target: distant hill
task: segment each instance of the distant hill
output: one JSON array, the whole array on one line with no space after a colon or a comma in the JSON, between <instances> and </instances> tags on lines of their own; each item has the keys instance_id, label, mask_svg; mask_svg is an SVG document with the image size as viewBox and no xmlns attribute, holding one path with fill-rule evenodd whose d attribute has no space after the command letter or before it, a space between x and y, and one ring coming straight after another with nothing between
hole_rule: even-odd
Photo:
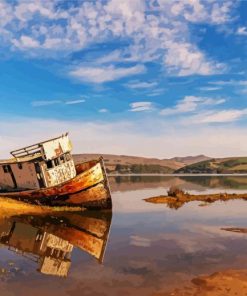
<instances>
[{"instance_id":1,"label":"distant hill","mask_svg":"<svg viewBox=\"0 0 247 296\"><path fill-rule=\"evenodd\" d=\"M185 166L175 171L177 173L223 173L227 174L228 173L247 173L247 157L230 157L228 158L216 158L203 161Z\"/></svg>"},{"instance_id":2,"label":"distant hill","mask_svg":"<svg viewBox=\"0 0 247 296\"><path fill-rule=\"evenodd\" d=\"M121 155L103 154L74 154L73 157L76 163L85 161L97 158L101 155L103 156L108 173L134 173L138 174L149 173L153 174L166 173L172 173L177 170L189 164L194 163L201 160L209 159L208 157L203 155L183 157L178 157L170 159L166 159L148 158L142 157Z\"/></svg>"},{"instance_id":3,"label":"distant hill","mask_svg":"<svg viewBox=\"0 0 247 296\"><path fill-rule=\"evenodd\" d=\"M173 160L177 162L182 163L186 165L188 165L200 162L211 159L210 157L203 155L198 155L196 156L179 157L170 158L172 159L170 160Z\"/></svg>"}]
</instances>

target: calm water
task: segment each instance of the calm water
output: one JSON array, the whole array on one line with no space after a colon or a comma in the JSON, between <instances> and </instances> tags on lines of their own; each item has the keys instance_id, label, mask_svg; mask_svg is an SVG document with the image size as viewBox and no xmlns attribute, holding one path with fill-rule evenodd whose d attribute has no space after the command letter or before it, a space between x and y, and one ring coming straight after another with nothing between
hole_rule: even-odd
<instances>
[{"instance_id":1,"label":"calm water","mask_svg":"<svg viewBox=\"0 0 247 296\"><path fill-rule=\"evenodd\" d=\"M200 202L192 202L176 210L168 208L164 205L153 204L143 201L144 198L164 194L170 186L175 185L195 193L218 192L247 192L247 177L116 177L110 177L113 200L113 213L104 214L94 213L60 213L53 216L14 216L7 219L1 218L0 233L1 244L0 253L0 296L25 295L71 295L162 295L189 282L198 275L207 274L232 268L247 269L247 234L229 232L221 229L225 227L247 227L247 202L240 200L214 203L204 207L199 206Z\"/></svg>"}]
</instances>

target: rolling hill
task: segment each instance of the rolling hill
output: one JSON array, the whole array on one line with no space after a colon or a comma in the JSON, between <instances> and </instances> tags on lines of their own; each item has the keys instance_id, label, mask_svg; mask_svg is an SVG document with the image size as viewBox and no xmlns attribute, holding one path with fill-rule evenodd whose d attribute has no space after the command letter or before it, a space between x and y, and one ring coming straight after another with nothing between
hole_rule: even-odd
<instances>
[{"instance_id":1,"label":"rolling hill","mask_svg":"<svg viewBox=\"0 0 247 296\"><path fill-rule=\"evenodd\" d=\"M175 157L170 159L184 164L185 165L189 165L200 162L211 159L210 157L203 155L199 155L195 156L191 156L181 157Z\"/></svg>"},{"instance_id":2,"label":"rolling hill","mask_svg":"<svg viewBox=\"0 0 247 296\"><path fill-rule=\"evenodd\" d=\"M231 157L227 158L216 158L203 161L185 166L180 168L175 171L177 173L217 173L228 174L235 173L247 173L247 157Z\"/></svg>"},{"instance_id":3,"label":"rolling hill","mask_svg":"<svg viewBox=\"0 0 247 296\"><path fill-rule=\"evenodd\" d=\"M149 173L151 174L172 173L177 170L189 164L193 164L196 162L209 159L208 157L203 155L183 157L177 157L170 159L147 158L143 157L131 156L122 155L104 154L74 154L73 157L76 163L86 161L92 159L97 158L101 155L103 156L108 173L120 173L124 174L128 173L141 174Z\"/></svg>"}]
</instances>

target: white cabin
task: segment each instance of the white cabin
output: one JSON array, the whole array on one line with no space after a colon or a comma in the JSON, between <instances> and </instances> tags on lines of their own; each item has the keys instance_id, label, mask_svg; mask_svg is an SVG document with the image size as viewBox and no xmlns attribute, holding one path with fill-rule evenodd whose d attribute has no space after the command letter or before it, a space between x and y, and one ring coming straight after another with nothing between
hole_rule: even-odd
<instances>
[{"instance_id":1,"label":"white cabin","mask_svg":"<svg viewBox=\"0 0 247 296\"><path fill-rule=\"evenodd\" d=\"M15 190L36 189L50 187L58 185L75 177L76 173L74 162L71 154L72 146L71 142L68 137L68 132L65 135L29 146L10 152L14 158L0 162L0 190Z\"/></svg>"}]
</instances>

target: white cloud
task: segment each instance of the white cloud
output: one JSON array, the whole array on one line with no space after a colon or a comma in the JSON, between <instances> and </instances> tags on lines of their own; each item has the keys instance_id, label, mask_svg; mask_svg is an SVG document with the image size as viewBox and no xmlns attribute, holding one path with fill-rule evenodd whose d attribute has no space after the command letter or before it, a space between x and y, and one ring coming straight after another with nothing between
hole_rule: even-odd
<instances>
[{"instance_id":1,"label":"white cloud","mask_svg":"<svg viewBox=\"0 0 247 296\"><path fill-rule=\"evenodd\" d=\"M131 109L129 110L133 112L149 111L154 109L153 103L151 102L134 102L130 104Z\"/></svg>"},{"instance_id":2,"label":"white cloud","mask_svg":"<svg viewBox=\"0 0 247 296\"><path fill-rule=\"evenodd\" d=\"M119 2L119 0L109 0L106 6L106 11L111 14L115 15L120 16L122 15L124 18L129 19L137 17L140 14L144 13L145 6L145 2L141 0L126 0L122 2Z\"/></svg>"},{"instance_id":3,"label":"white cloud","mask_svg":"<svg viewBox=\"0 0 247 296\"><path fill-rule=\"evenodd\" d=\"M123 62L130 62L143 63L149 61L155 61L163 64L168 74L181 76L190 75L208 75L225 71L225 66L213 60L198 48L196 42L192 42L189 23L207 23L213 25L227 24L231 19L232 10L236 4L230 1L202 1L196 0L170 1L158 0L154 6L153 1L135 0L121 1L117 0L99 1L80 1L74 6L67 6L57 5L57 1L13 1L0 3L0 21L1 45L5 47L9 46L13 50L25 52L25 55L33 57L61 57L86 48L94 44L115 40L124 42L121 48L103 56L95 58L90 67L96 67L100 64Z\"/></svg>"},{"instance_id":4,"label":"white cloud","mask_svg":"<svg viewBox=\"0 0 247 296\"><path fill-rule=\"evenodd\" d=\"M34 107L39 107L53 105L62 103L62 101L60 100L38 100L40 101L35 101L31 102L31 105Z\"/></svg>"},{"instance_id":5,"label":"white cloud","mask_svg":"<svg viewBox=\"0 0 247 296\"><path fill-rule=\"evenodd\" d=\"M97 111L100 113L107 113L108 111L108 109L104 108L100 109Z\"/></svg>"},{"instance_id":6,"label":"white cloud","mask_svg":"<svg viewBox=\"0 0 247 296\"><path fill-rule=\"evenodd\" d=\"M23 35L24 36L21 36L19 40L13 39L12 42L14 45L20 49L26 50L27 49L36 48L40 47L40 45L39 41L36 40L31 37Z\"/></svg>"},{"instance_id":7,"label":"white cloud","mask_svg":"<svg viewBox=\"0 0 247 296\"><path fill-rule=\"evenodd\" d=\"M219 2L217 1L210 1L204 2L200 0L192 0L194 1L186 0L171 1L172 5L171 6L171 13L175 16L182 16L188 21L194 23L205 23L220 24L225 23L231 20L230 15L231 9L234 4L230 1ZM161 0L159 2L166 6L169 1L165 1ZM205 4L209 4L206 6Z\"/></svg>"},{"instance_id":8,"label":"white cloud","mask_svg":"<svg viewBox=\"0 0 247 296\"><path fill-rule=\"evenodd\" d=\"M83 99L78 99L76 100L46 100L32 101L31 104L33 107L38 107L54 105L60 104L71 105L79 104L85 102L85 100Z\"/></svg>"},{"instance_id":9,"label":"white cloud","mask_svg":"<svg viewBox=\"0 0 247 296\"><path fill-rule=\"evenodd\" d=\"M225 1L221 3L217 1L212 5L211 19L212 23L219 24L225 23L230 21L231 20L230 15L231 10L233 5L232 1Z\"/></svg>"},{"instance_id":10,"label":"white cloud","mask_svg":"<svg viewBox=\"0 0 247 296\"><path fill-rule=\"evenodd\" d=\"M199 89L202 91L213 91L223 89L220 87L200 87Z\"/></svg>"},{"instance_id":11,"label":"white cloud","mask_svg":"<svg viewBox=\"0 0 247 296\"><path fill-rule=\"evenodd\" d=\"M1 152L1 158L8 157L10 151L21 146L35 143L41 140L60 135L68 130L73 143L74 153L110 153L124 155L132 155L165 158L179 156L205 154L215 157L238 156L246 156L247 146L246 136L247 128L243 126L223 125L216 126L182 125L162 120L155 119L138 122L124 121L119 121L110 123L83 121L67 121L25 118L10 118L6 119L1 116L0 123L0 131L2 147ZM25 141L22 139L25 134ZM28 129L29 133L25 133Z\"/></svg>"},{"instance_id":12,"label":"white cloud","mask_svg":"<svg viewBox=\"0 0 247 296\"><path fill-rule=\"evenodd\" d=\"M50 19L55 18L56 14L54 10L54 6L50 3L48 1L44 1L36 0L35 2L27 1L20 1L15 7L15 15L17 19L23 22L27 22L26 21L31 19L37 14Z\"/></svg>"},{"instance_id":13,"label":"white cloud","mask_svg":"<svg viewBox=\"0 0 247 296\"><path fill-rule=\"evenodd\" d=\"M204 54L197 48L190 43L176 42L168 42L167 45L167 53L164 58L164 62L167 69L169 73L174 74L178 74L178 76L185 76L197 74L202 75L208 75L222 72L224 69L224 65L219 63L215 63L207 60Z\"/></svg>"},{"instance_id":14,"label":"white cloud","mask_svg":"<svg viewBox=\"0 0 247 296\"><path fill-rule=\"evenodd\" d=\"M65 101L65 104L68 105L73 105L83 103L86 101L83 99L79 99L77 100L73 100Z\"/></svg>"},{"instance_id":15,"label":"white cloud","mask_svg":"<svg viewBox=\"0 0 247 296\"><path fill-rule=\"evenodd\" d=\"M219 85L239 85L246 86L247 84L247 80L227 80L225 81L213 81L209 82L210 84Z\"/></svg>"},{"instance_id":16,"label":"white cloud","mask_svg":"<svg viewBox=\"0 0 247 296\"><path fill-rule=\"evenodd\" d=\"M130 82L124 85L126 86L126 87L134 89L143 89L152 88L156 86L157 86L157 82L147 82L137 81L133 81L131 82Z\"/></svg>"},{"instance_id":17,"label":"white cloud","mask_svg":"<svg viewBox=\"0 0 247 296\"><path fill-rule=\"evenodd\" d=\"M14 19L14 15L10 5L3 1L1 1L0 4L0 27L3 28Z\"/></svg>"},{"instance_id":18,"label":"white cloud","mask_svg":"<svg viewBox=\"0 0 247 296\"><path fill-rule=\"evenodd\" d=\"M232 122L238 120L247 115L247 109L240 110L234 109L231 109L227 110L223 110L216 112L209 112L203 113L192 118L192 121L194 121L194 123L221 123Z\"/></svg>"},{"instance_id":19,"label":"white cloud","mask_svg":"<svg viewBox=\"0 0 247 296\"><path fill-rule=\"evenodd\" d=\"M170 115L187 113L195 111L199 108L204 106L212 106L221 104L225 102L225 99L216 99L204 97L189 96L185 96L183 100L178 101L176 105L174 106L175 107L162 109L160 112L161 115Z\"/></svg>"},{"instance_id":20,"label":"white cloud","mask_svg":"<svg viewBox=\"0 0 247 296\"><path fill-rule=\"evenodd\" d=\"M96 59L96 64L104 64L108 63L117 62L123 61L123 58L121 56L121 51L119 50L115 50L106 55Z\"/></svg>"},{"instance_id":21,"label":"white cloud","mask_svg":"<svg viewBox=\"0 0 247 296\"><path fill-rule=\"evenodd\" d=\"M147 94L146 95L150 97L160 96L162 94L167 90L162 88L157 88L152 90L151 91L151 92Z\"/></svg>"},{"instance_id":22,"label":"white cloud","mask_svg":"<svg viewBox=\"0 0 247 296\"><path fill-rule=\"evenodd\" d=\"M118 68L113 66L97 67L93 67L81 66L76 68L69 73L70 75L71 76L81 81L83 81L95 83L102 83L121 79L121 78L138 74L143 73L147 70L146 69L145 66L141 65L135 65L137 66L129 67L120 67Z\"/></svg>"},{"instance_id":23,"label":"white cloud","mask_svg":"<svg viewBox=\"0 0 247 296\"><path fill-rule=\"evenodd\" d=\"M236 35L245 35L246 37L247 33L247 28L245 27L240 27L238 28L236 33L238 34Z\"/></svg>"}]
</instances>

